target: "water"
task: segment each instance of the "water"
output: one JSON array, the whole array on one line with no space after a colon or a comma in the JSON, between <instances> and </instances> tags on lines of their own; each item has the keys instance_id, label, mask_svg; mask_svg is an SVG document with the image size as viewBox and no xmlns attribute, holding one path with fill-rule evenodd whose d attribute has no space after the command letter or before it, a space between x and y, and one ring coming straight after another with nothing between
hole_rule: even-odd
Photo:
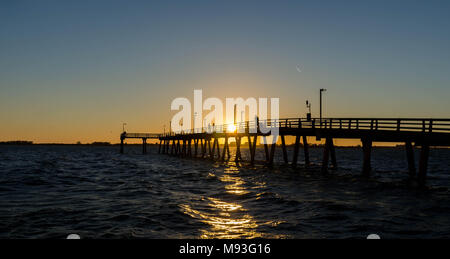
<instances>
[{"instance_id":1,"label":"water","mask_svg":"<svg viewBox=\"0 0 450 259\"><path fill-rule=\"evenodd\" d=\"M198 159L181 159L164 155L158 155L155 147L149 148L149 155L140 155L141 147L126 147L126 154L120 155L117 147L61 146L0 146L0 238L64 238L71 233L79 234L83 238L364 238L373 232L384 238L450 238L450 202L449 187L450 149L431 149L428 184L429 190L421 191L411 187L407 180L407 167L404 149L398 148L375 148L373 152L373 176L369 179L360 177L362 153L359 148L336 148L339 169L325 176L320 173L321 149L311 148L311 161L317 165L306 171L299 163L299 169L279 165L270 170L261 165L252 168L248 166L239 167L232 163L222 163ZM277 149L276 160L280 165L282 161L281 151ZM258 158L263 159L263 149L258 149ZM247 156L248 150L243 149L243 156ZM298 162L302 163L302 152Z\"/></svg>"}]
</instances>

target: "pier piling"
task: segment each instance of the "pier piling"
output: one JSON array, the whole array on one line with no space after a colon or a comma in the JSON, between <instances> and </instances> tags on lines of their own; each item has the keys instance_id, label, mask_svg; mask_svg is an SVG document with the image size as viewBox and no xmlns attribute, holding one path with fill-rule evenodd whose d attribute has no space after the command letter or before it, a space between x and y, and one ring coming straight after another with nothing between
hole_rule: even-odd
<instances>
[{"instance_id":1,"label":"pier piling","mask_svg":"<svg viewBox=\"0 0 450 259\"><path fill-rule=\"evenodd\" d=\"M362 172L364 176L369 176L372 169L371 166L371 158L372 144L372 140L367 138L364 138L363 140L362 138L363 156L363 168Z\"/></svg>"},{"instance_id":2,"label":"pier piling","mask_svg":"<svg viewBox=\"0 0 450 259\"><path fill-rule=\"evenodd\" d=\"M303 141L304 155L305 165L306 167L310 165L309 150L308 146L307 137L306 135L303 135Z\"/></svg>"},{"instance_id":3,"label":"pier piling","mask_svg":"<svg viewBox=\"0 0 450 259\"><path fill-rule=\"evenodd\" d=\"M142 138L142 146L143 144L142 148L143 146L142 153L145 154L147 153L147 142L146 144L147 139L146 138Z\"/></svg>"},{"instance_id":4,"label":"pier piling","mask_svg":"<svg viewBox=\"0 0 450 259\"><path fill-rule=\"evenodd\" d=\"M297 135L295 141L294 147L294 151L292 165L295 168L297 166L297 162L299 150L300 141L300 137L301 136Z\"/></svg>"},{"instance_id":5,"label":"pier piling","mask_svg":"<svg viewBox=\"0 0 450 259\"><path fill-rule=\"evenodd\" d=\"M328 167L330 152L330 147L329 140L327 137L324 147L323 154L323 158L321 172L323 173L327 173L328 171Z\"/></svg>"},{"instance_id":6,"label":"pier piling","mask_svg":"<svg viewBox=\"0 0 450 259\"><path fill-rule=\"evenodd\" d=\"M426 183L426 177L428 164L429 154L430 149L429 144L425 143L423 144L422 144L420 156L419 166L418 181L420 187L424 187Z\"/></svg>"},{"instance_id":7,"label":"pier piling","mask_svg":"<svg viewBox=\"0 0 450 259\"><path fill-rule=\"evenodd\" d=\"M283 154L283 159L285 164L288 164L289 163L287 154L287 150L285 142L285 136L283 135L281 135L281 142Z\"/></svg>"},{"instance_id":8,"label":"pier piling","mask_svg":"<svg viewBox=\"0 0 450 259\"><path fill-rule=\"evenodd\" d=\"M411 142L410 141L406 141L408 142L405 142L406 153L407 157L408 167L409 176L413 179L416 175L415 160L414 154L414 150Z\"/></svg>"},{"instance_id":9,"label":"pier piling","mask_svg":"<svg viewBox=\"0 0 450 259\"><path fill-rule=\"evenodd\" d=\"M335 148L334 143L332 138L327 138L326 142L329 147L330 154L332 166L332 167L335 171L337 168L337 162Z\"/></svg>"}]
</instances>

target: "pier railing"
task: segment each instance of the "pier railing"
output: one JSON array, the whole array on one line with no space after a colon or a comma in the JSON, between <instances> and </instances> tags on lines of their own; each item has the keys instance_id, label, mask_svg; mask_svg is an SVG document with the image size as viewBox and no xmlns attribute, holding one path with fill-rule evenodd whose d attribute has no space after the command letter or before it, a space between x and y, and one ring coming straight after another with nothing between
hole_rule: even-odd
<instances>
[{"instance_id":1,"label":"pier railing","mask_svg":"<svg viewBox=\"0 0 450 259\"><path fill-rule=\"evenodd\" d=\"M122 132L122 136L126 138L134 138L145 139L143 138L152 139L157 139L165 134L148 133L128 133L124 132L123 134Z\"/></svg>"},{"instance_id":2,"label":"pier railing","mask_svg":"<svg viewBox=\"0 0 450 259\"><path fill-rule=\"evenodd\" d=\"M304 118L282 118L284 119L272 120L246 121L233 124L213 125L201 128L197 128L186 131L172 132L161 135L162 136L171 136L180 134L205 133L246 133L258 130L258 132L263 128L269 129L273 127L285 128L326 129L332 129L365 130L378 131L382 130L389 131L402 131L430 133L450 133L450 119L429 119L407 118L326 118L321 119L317 118L308 119Z\"/></svg>"}]
</instances>

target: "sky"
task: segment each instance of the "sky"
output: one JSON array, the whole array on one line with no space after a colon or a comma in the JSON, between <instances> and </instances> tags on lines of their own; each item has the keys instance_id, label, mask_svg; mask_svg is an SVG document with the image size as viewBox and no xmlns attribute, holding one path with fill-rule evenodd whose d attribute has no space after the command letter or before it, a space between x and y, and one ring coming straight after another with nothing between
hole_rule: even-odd
<instances>
[{"instance_id":1,"label":"sky","mask_svg":"<svg viewBox=\"0 0 450 259\"><path fill-rule=\"evenodd\" d=\"M37 142L69 143L101 141L118 142L124 121L128 132L162 132L175 112L170 110L171 101L180 96L193 100L193 89L202 89L204 97L216 97L224 100L228 97L280 97L280 117L304 117L306 112L305 100L311 100L313 116L318 116L319 88L327 88L324 98L324 117L401 117L450 118L450 1L195 1L44 1L3 0L0 4L0 141L27 140Z\"/></svg>"}]
</instances>

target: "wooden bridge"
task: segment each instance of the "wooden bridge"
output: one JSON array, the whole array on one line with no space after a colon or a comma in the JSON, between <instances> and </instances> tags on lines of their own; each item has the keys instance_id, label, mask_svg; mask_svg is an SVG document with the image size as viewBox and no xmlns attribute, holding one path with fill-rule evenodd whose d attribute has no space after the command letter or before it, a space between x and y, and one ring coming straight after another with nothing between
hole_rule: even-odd
<instances>
[{"instance_id":1,"label":"wooden bridge","mask_svg":"<svg viewBox=\"0 0 450 259\"><path fill-rule=\"evenodd\" d=\"M243 138L247 139L250 155L250 164L254 164L257 138L262 136L265 153L265 159L268 166L273 166L276 144L268 144L266 139L271 133L262 133L260 125L270 128L278 126L284 162L289 163L285 141L285 136L295 136L294 152L291 164L297 167L297 162L301 137L303 141L304 159L306 167L310 164L307 137L312 136L318 140L325 139L323 151L322 171L327 172L330 162L333 168L337 168L337 163L333 139L359 139L362 143L363 154L362 171L364 175L369 175L371 170L371 151L373 142L386 142L405 143L405 148L408 167L410 177L416 178L421 186L425 185L426 176L430 146L450 146L450 119L428 119L406 118L397 119L387 118L334 118L318 119L289 118L285 119L245 122L237 124L228 124L193 130L189 132L183 132L163 134L133 133L121 133L121 150L123 154L123 141L127 138L139 138L143 140L143 153L146 153L146 139L159 139L159 153L187 157L197 157L222 160L231 159L229 148L229 138L236 138L236 153L234 159L237 163L242 161L241 148L241 142ZM418 172L416 176L416 169L413 145L421 148ZM220 150L219 139L225 139L222 151Z\"/></svg>"}]
</instances>

